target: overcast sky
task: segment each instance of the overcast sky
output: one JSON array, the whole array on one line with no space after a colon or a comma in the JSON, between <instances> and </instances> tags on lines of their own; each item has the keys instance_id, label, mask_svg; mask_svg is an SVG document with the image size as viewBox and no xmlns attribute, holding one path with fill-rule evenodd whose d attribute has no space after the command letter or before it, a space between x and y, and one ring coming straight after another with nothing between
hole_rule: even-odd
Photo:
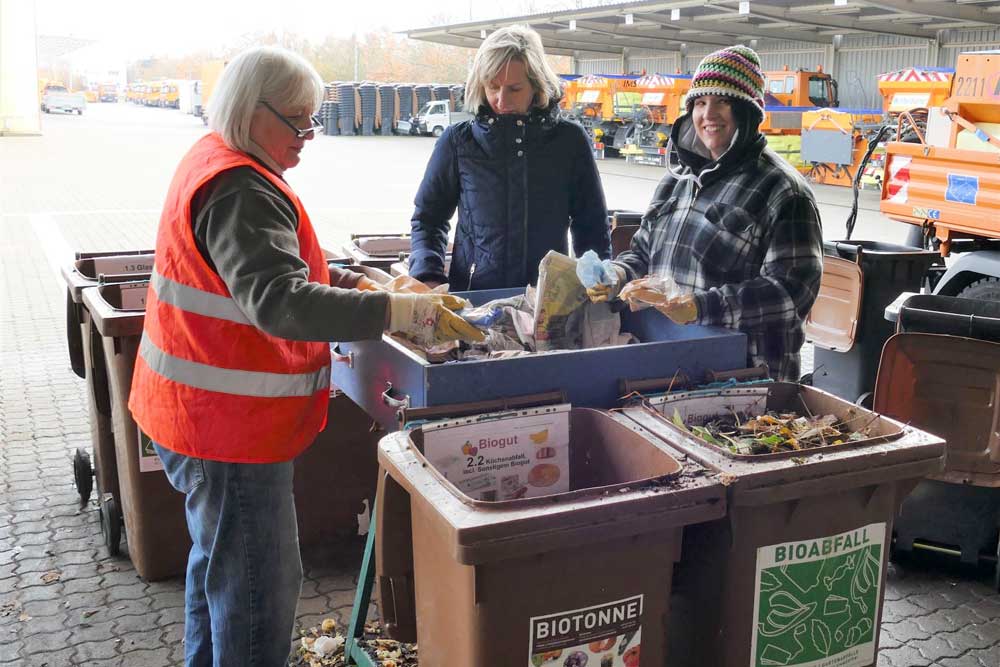
<instances>
[{"instance_id":1,"label":"overcast sky","mask_svg":"<svg viewBox=\"0 0 1000 667\"><path fill-rule=\"evenodd\" d=\"M99 40L105 49L115 51L121 58L130 59L154 55L176 56L233 43L242 35L259 31L286 30L317 41L328 35L347 36L382 28L396 31L428 26L437 16L445 15L453 22L485 19L573 7L581 3L576 0L508 0L502 3L495 0L373 0L362 2L347 0L327 0L323 2L281 2L274 0L169 0L160 2L63 0L36 0L38 34L49 36L71 36ZM585 5L607 4L607 0L586 0Z\"/></svg>"}]
</instances>

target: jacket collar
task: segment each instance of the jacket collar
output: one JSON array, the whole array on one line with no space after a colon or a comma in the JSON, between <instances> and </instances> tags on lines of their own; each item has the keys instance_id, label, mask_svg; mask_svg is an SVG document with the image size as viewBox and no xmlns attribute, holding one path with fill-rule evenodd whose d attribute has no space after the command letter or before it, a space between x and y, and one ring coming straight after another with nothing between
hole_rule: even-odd
<instances>
[{"instance_id":1,"label":"jacket collar","mask_svg":"<svg viewBox=\"0 0 1000 667\"><path fill-rule=\"evenodd\" d=\"M559 119L559 111L558 100L552 100L546 108L532 107L526 115L513 114L501 115L496 113L487 105L481 105L475 117L477 123L486 127L493 126L497 124L510 124L520 120L530 125L537 125L544 129L550 129Z\"/></svg>"}]
</instances>

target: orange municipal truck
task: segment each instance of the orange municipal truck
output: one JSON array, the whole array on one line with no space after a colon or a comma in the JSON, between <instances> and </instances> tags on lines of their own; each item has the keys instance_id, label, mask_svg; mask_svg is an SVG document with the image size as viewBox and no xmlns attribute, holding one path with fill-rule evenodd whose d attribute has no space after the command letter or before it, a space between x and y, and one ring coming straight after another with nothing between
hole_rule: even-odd
<instances>
[{"instance_id":1,"label":"orange municipal truck","mask_svg":"<svg viewBox=\"0 0 1000 667\"><path fill-rule=\"evenodd\" d=\"M1000 301L1000 50L959 54L948 97L941 106L925 108L926 122L922 130L915 110L899 111L894 136L913 140L896 140L886 144L886 163L880 208L887 217L916 226L914 238L922 245L936 249L944 256L961 253L942 273L933 291L938 294Z\"/></svg>"}]
</instances>

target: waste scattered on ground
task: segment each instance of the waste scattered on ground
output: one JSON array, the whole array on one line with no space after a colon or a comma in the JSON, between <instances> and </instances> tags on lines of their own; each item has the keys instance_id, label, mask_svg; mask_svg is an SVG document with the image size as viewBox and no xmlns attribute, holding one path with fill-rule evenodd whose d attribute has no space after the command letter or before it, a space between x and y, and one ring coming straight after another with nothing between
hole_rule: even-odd
<instances>
[{"instance_id":1,"label":"waste scattered on ground","mask_svg":"<svg viewBox=\"0 0 1000 667\"><path fill-rule=\"evenodd\" d=\"M327 617L320 626L312 627L302 633L295 651L289 662L289 667L345 667L346 661L344 654L345 638L338 630L336 621ZM364 636L359 642L378 667L417 667L417 645L398 642L384 637L381 626L377 621L366 623Z\"/></svg>"},{"instance_id":2,"label":"waste scattered on ground","mask_svg":"<svg viewBox=\"0 0 1000 667\"><path fill-rule=\"evenodd\" d=\"M739 455L754 455L798 451L858 441L868 438L867 428L870 424L862 424L860 429L854 428L856 419L841 420L836 415L801 415L795 412L779 412L771 411L757 416L733 413L710 420L701 425L687 425L675 409L672 421L676 426L709 443Z\"/></svg>"}]
</instances>

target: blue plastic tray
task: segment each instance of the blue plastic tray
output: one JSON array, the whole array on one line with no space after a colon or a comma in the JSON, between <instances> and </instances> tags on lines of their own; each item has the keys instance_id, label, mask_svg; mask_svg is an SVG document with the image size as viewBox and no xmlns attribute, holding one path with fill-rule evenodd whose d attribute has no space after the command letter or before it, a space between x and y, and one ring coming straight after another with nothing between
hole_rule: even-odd
<instances>
[{"instance_id":1,"label":"blue plastic tray","mask_svg":"<svg viewBox=\"0 0 1000 667\"><path fill-rule=\"evenodd\" d=\"M700 377L708 370L727 370L747 367L746 335L725 328L676 325L657 311L649 310L624 314L624 328L645 342L631 345L529 355L507 359L479 360L431 364L387 335L376 341L341 343L336 346L337 356L332 369L332 382L388 430L397 430L396 413L400 400L415 408L488 400L562 389L573 406L603 408L616 407L620 396L620 381L672 376L678 369L692 377ZM520 288L460 293L476 304L520 294Z\"/></svg>"}]
</instances>

